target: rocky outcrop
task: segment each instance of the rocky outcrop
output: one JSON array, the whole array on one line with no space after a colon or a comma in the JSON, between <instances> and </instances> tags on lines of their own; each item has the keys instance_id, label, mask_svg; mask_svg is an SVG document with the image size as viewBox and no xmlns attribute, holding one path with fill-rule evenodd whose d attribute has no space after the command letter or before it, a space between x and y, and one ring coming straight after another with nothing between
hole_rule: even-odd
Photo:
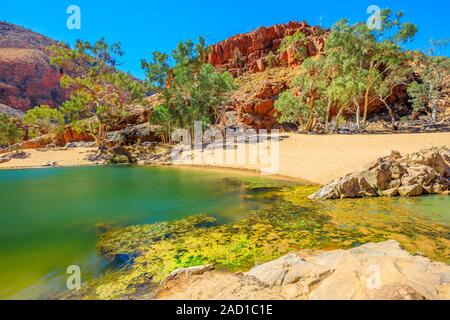
<instances>
[{"instance_id":1,"label":"rocky outcrop","mask_svg":"<svg viewBox=\"0 0 450 320\"><path fill-rule=\"evenodd\" d=\"M28 140L22 142L8 147L0 150L0 153L8 152L13 150L28 149L36 149L45 148L50 145L51 146L63 147L68 144L76 142L93 142L95 139L91 135L84 133L79 133L71 128L70 126L67 126L64 131L56 137L52 137L49 135L45 135L41 136Z\"/></svg>"},{"instance_id":2,"label":"rocky outcrop","mask_svg":"<svg viewBox=\"0 0 450 320\"><path fill-rule=\"evenodd\" d=\"M409 197L418 196L424 194L447 194L450 186L450 149L446 148L433 148L408 155L402 157L398 152L393 151L391 155L377 160L363 168L359 171L348 175L336 180L322 188L310 197L312 199L329 199L384 196L402 196Z\"/></svg>"},{"instance_id":3,"label":"rocky outcrop","mask_svg":"<svg viewBox=\"0 0 450 320\"><path fill-rule=\"evenodd\" d=\"M68 143L79 142L92 142L96 140L90 135L86 133L82 133L78 132L70 127L71 126L67 126L62 134L57 139L60 145L64 145Z\"/></svg>"},{"instance_id":4,"label":"rocky outcrop","mask_svg":"<svg viewBox=\"0 0 450 320\"><path fill-rule=\"evenodd\" d=\"M285 91L298 73L298 67L276 67L261 73L248 73L235 80L239 84L239 89L234 92L231 96L224 116L222 122L225 126L236 125L241 125L250 126L257 129L270 129L276 127L277 123L277 116L278 112L274 107L275 102L281 92Z\"/></svg>"},{"instance_id":5,"label":"rocky outcrop","mask_svg":"<svg viewBox=\"0 0 450 320\"><path fill-rule=\"evenodd\" d=\"M146 142L155 142L160 140L158 137L157 133L160 128L159 126L152 126L148 122L138 125L130 125L121 130L111 132L107 134L107 145L111 147L118 145L131 145L138 144Z\"/></svg>"},{"instance_id":6,"label":"rocky outcrop","mask_svg":"<svg viewBox=\"0 0 450 320\"><path fill-rule=\"evenodd\" d=\"M328 32L319 26L312 27L304 22L290 22L286 24L280 24L267 27L261 27L251 32L234 36L212 46L211 52L208 57L208 62L222 70L228 71L235 76L240 76L246 72L259 72L263 71L269 66L280 66L295 65L300 62L295 58L295 54L291 52L280 54L278 52L282 39L299 31L303 32L308 37L307 51L310 56L315 55L323 51L325 35ZM268 55L273 55L271 60Z\"/></svg>"},{"instance_id":7,"label":"rocky outcrop","mask_svg":"<svg viewBox=\"0 0 450 320\"><path fill-rule=\"evenodd\" d=\"M0 164L3 163L7 162L13 159L25 159L29 157L29 154L23 151L15 151L13 152L1 155L0 158Z\"/></svg>"},{"instance_id":8,"label":"rocky outcrop","mask_svg":"<svg viewBox=\"0 0 450 320\"><path fill-rule=\"evenodd\" d=\"M264 300L268 299L285 300L329 300L333 299L356 300L377 300L381 299L396 300L450 299L450 266L443 263L433 262L423 256L413 256L401 248L396 240L374 244L370 243L353 249L332 251L311 255L291 254L270 262L257 266L244 274L232 274L210 270L209 266L174 271L162 284L155 294L155 299L224 300L230 299L241 300Z\"/></svg>"},{"instance_id":9,"label":"rocky outcrop","mask_svg":"<svg viewBox=\"0 0 450 320\"><path fill-rule=\"evenodd\" d=\"M303 32L308 39L307 48L307 55L312 56L323 53L326 38L329 31L318 26L313 27L304 22L290 22L286 24L275 25L268 27L261 27L251 32L234 36L212 46L207 61L222 71L227 71L237 78L239 88L232 96L221 121L226 125L242 124L257 129L270 129L276 127L278 110L274 109L274 104L280 93L289 88L292 80L298 73L298 67L301 63L294 52L279 53L278 50L283 39L299 31ZM407 104L407 93L405 84L396 88L387 100L388 104L401 106ZM369 104L368 109L369 114L386 108L384 103L378 100L374 100ZM397 107L393 110L400 115L404 116ZM331 113L336 114L336 109L332 108ZM254 87L249 91L246 85Z\"/></svg>"},{"instance_id":10,"label":"rocky outcrop","mask_svg":"<svg viewBox=\"0 0 450 320\"><path fill-rule=\"evenodd\" d=\"M0 48L16 48L35 49L39 50L44 51L46 47L53 45L55 41L45 36L22 27L4 21L0 21Z\"/></svg>"},{"instance_id":11,"label":"rocky outcrop","mask_svg":"<svg viewBox=\"0 0 450 320\"><path fill-rule=\"evenodd\" d=\"M0 114L5 114L15 118L22 119L24 115L24 113L19 110L16 109L3 104L0 104Z\"/></svg>"},{"instance_id":12,"label":"rocky outcrop","mask_svg":"<svg viewBox=\"0 0 450 320\"><path fill-rule=\"evenodd\" d=\"M64 101L64 92L59 86L60 72L55 67L51 66L45 48L55 43L55 41L44 36L18 26L4 22L0 22L0 102L21 111L25 111L37 105L46 104L52 106L56 106Z\"/></svg>"}]
</instances>

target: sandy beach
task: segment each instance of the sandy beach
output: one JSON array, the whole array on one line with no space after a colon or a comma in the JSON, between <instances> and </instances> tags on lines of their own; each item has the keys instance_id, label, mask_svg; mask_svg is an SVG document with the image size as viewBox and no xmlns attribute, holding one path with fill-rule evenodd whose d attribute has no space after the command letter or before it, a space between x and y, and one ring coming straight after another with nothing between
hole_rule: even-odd
<instances>
[{"instance_id":1,"label":"sandy beach","mask_svg":"<svg viewBox=\"0 0 450 320\"><path fill-rule=\"evenodd\" d=\"M279 159L276 175L300 179L319 184L326 184L340 177L357 170L363 166L381 157L388 155L394 150L398 151L402 154L406 154L416 152L426 148L446 146L450 148L450 133L440 133L400 134L323 135L282 134L278 147ZM259 163L249 164L248 149L247 147L246 163L230 162L226 160L230 151L226 151L223 157L224 161L218 161L211 156L203 156L197 165L202 166L221 167L259 171L266 166ZM191 162L196 163L194 159L197 155L194 151L185 164ZM242 151L236 150L230 152L234 152L235 160Z\"/></svg>"},{"instance_id":2,"label":"sandy beach","mask_svg":"<svg viewBox=\"0 0 450 320\"><path fill-rule=\"evenodd\" d=\"M446 146L450 148L450 133L421 133L419 134L397 134L375 135L336 135L324 136L302 135L292 135L287 139L280 142L280 169L279 174L304 179L321 184L325 184L344 175L352 172L380 157L389 155L393 149L403 154L413 153L425 148Z\"/></svg>"},{"instance_id":3,"label":"sandy beach","mask_svg":"<svg viewBox=\"0 0 450 320\"><path fill-rule=\"evenodd\" d=\"M58 166L68 167L73 166L93 165L94 163L88 160L88 156L97 150L94 148L78 148L74 149L68 149L64 150L60 149L56 150L41 151L33 149L23 150L28 153L29 157L25 159L13 159L7 162L0 164L0 169L10 169L33 168L37 168L45 166L49 162L56 162Z\"/></svg>"},{"instance_id":4,"label":"sandy beach","mask_svg":"<svg viewBox=\"0 0 450 320\"><path fill-rule=\"evenodd\" d=\"M395 150L403 154L415 152L425 148L446 146L450 148L450 133L422 133L418 134L350 135L316 135L284 134L279 144L279 163L277 175L301 179L320 184L325 184L333 180L358 169L366 164ZM88 155L96 150L92 148L78 148L74 149L42 151L34 150L25 150L31 155L25 159L14 159L0 165L0 169L11 169L35 167L42 167L50 161L55 161L60 166L77 166L90 165L94 164L87 159ZM260 170L262 166L258 164L236 164L224 163L218 164L212 160L203 158L199 166L222 167L245 170Z\"/></svg>"}]
</instances>

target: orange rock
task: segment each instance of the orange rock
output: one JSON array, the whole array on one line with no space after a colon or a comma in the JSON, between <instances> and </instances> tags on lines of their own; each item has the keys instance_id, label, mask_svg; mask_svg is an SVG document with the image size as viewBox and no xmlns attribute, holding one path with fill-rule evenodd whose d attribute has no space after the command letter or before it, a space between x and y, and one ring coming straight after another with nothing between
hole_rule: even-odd
<instances>
[{"instance_id":1,"label":"orange rock","mask_svg":"<svg viewBox=\"0 0 450 320\"><path fill-rule=\"evenodd\" d=\"M309 55L315 55L323 51L325 35L326 33L319 27L311 27L305 22L290 22L286 24L275 25L268 27L261 27L249 33L241 34L235 36L218 43L212 46L212 51L207 59L209 63L221 69L229 71L235 76L239 76L245 72L263 72L267 67L267 55L271 52L276 55L276 65L294 65L299 63L295 56L295 52L286 53L282 55L277 53L283 38L300 30L308 37L309 41L307 47Z\"/></svg>"},{"instance_id":2,"label":"orange rock","mask_svg":"<svg viewBox=\"0 0 450 320\"><path fill-rule=\"evenodd\" d=\"M269 113L274 107L274 100L270 99L266 100L265 100L258 102L255 106L255 112L256 114L265 115Z\"/></svg>"},{"instance_id":3,"label":"orange rock","mask_svg":"<svg viewBox=\"0 0 450 320\"><path fill-rule=\"evenodd\" d=\"M73 142L88 141L94 141L94 139L91 135L83 133L79 133L74 130L70 127L66 127L66 128L63 134L63 138L64 144L67 143Z\"/></svg>"},{"instance_id":4,"label":"orange rock","mask_svg":"<svg viewBox=\"0 0 450 320\"><path fill-rule=\"evenodd\" d=\"M0 69L0 102L7 105L20 110L25 111L38 105L45 104L52 106L56 106L63 102L65 93L60 87L59 82L61 75L59 71L50 64L48 56L45 50L46 47L57 42L46 37L15 25L4 22L0 22Z\"/></svg>"}]
</instances>

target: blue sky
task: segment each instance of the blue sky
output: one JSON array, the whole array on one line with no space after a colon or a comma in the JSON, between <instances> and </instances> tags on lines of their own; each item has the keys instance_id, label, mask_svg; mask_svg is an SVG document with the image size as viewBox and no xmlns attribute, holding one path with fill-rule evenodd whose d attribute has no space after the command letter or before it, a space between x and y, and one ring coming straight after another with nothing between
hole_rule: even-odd
<instances>
[{"instance_id":1,"label":"blue sky","mask_svg":"<svg viewBox=\"0 0 450 320\"><path fill-rule=\"evenodd\" d=\"M287 22L291 20L305 20L312 25L319 24L329 27L343 16L353 22L366 20L369 16L366 12L368 6L374 4L382 8L387 7L405 12L405 20L418 24L419 32L414 43L409 46L416 49L426 49L430 38L450 38L450 20L448 16L450 9L450 0L350 0L342 1L320 0L258 0L197 1L191 0L130 0L126 1L108 0L45 0L35 1L24 0L20 1L0 1L0 19L21 25L56 39L72 43L78 38L93 41L104 36L108 42L120 41L125 52L122 69L142 78L139 59L150 57L154 50L169 52L180 40L195 39L201 35L211 44L238 33L245 33L258 27ZM81 30L69 30L66 26L67 15L66 8L70 5L78 5L81 9ZM450 56L450 47L443 53Z\"/></svg>"}]
</instances>

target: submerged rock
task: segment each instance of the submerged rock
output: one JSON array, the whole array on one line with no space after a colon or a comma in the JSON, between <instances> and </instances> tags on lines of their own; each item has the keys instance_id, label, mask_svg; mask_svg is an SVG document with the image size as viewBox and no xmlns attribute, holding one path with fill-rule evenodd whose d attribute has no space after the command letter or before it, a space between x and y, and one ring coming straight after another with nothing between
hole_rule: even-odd
<instances>
[{"instance_id":1,"label":"submerged rock","mask_svg":"<svg viewBox=\"0 0 450 320\"><path fill-rule=\"evenodd\" d=\"M234 274L212 271L211 267L195 267L202 272L191 272L179 270L175 274L184 276L171 276L166 279L155 294L157 299L260 299L303 299L318 300L341 299L361 300L380 299L399 300L450 299L450 266L443 263L433 262L423 256L413 256L401 248L399 243L394 240L378 243L371 243L352 249L331 251L302 257L296 254L291 254L270 262L257 266L243 274Z\"/></svg>"},{"instance_id":2,"label":"submerged rock","mask_svg":"<svg viewBox=\"0 0 450 320\"><path fill-rule=\"evenodd\" d=\"M117 267L120 268L129 266L133 264L137 256L137 254L132 254L122 253L120 254L116 254L113 259L112 264Z\"/></svg>"},{"instance_id":3,"label":"submerged rock","mask_svg":"<svg viewBox=\"0 0 450 320\"><path fill-rule=\"evenodd\" d=\"M311 196L310 199L327 199L350 198L380 196L396 196L398 195L407 197L418 196L422 194L442 194L448 190L450 185L450 149L446 148L433 148L401 157L399 152L393 151L391 155L380 159L366 166L359 171L345 176L330 183Z\"/></svg>"}]
</instances>

